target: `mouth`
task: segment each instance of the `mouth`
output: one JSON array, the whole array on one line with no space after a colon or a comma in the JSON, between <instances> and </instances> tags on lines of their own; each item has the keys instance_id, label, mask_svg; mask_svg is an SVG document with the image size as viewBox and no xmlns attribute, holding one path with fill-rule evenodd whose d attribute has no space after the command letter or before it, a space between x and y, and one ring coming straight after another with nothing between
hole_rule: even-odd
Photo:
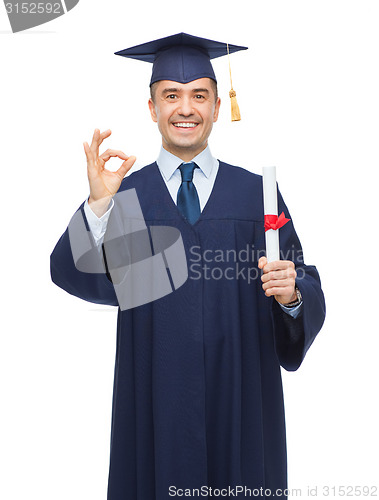
<instances>
[{"instance_id":1,"label":"mouth","mask_svg":"<svg viewBox=\"0 0 379 500\"><path fill-rule=\"evenodd\" d=\"M198 123L194 122L174 122L173 125L175 128L184 129L192 129L197 127L198 125Z\"/></svg>"}]
</instances>

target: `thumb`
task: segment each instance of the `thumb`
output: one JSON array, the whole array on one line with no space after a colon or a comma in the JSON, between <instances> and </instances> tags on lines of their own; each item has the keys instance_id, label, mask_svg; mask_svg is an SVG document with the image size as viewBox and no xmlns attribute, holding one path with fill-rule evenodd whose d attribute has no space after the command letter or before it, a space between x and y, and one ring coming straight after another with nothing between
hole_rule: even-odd
<instances>
[{"instance_id":1,"label":"thumb","mask_svg":"<svg viewBox=\"0 0 379 500\"><path fill-rule=\"evenodd\" d=\"M263 269L267 263L268 262L266 257L261 257L258 262L258 265L259 269Z\"/></svg>"}]
</instances>

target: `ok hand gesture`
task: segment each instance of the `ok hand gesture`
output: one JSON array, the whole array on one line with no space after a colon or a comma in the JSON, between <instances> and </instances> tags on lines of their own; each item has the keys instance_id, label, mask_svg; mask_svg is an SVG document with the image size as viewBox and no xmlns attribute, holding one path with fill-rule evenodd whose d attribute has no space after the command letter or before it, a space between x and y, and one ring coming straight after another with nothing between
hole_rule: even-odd
<instances>
[{"instance_id":1,"label":"ok hand gesture","mask_svg":"<svg viewBox=\"0 0 379 500\"><path fill-rule=\"evenodd\" d=\"M84 148L87 159L87 172L90 188L90 196L88 202L95 214L99 217L105 213L111 199L117 192L124 177L136 161L135 155L129 157L121 151L110 149L99 155L99 148L103 141L111 135L111 130L100 133L100 129L95 129L92 140L91 146L84 142ZM124 160L119 169L113 172L109 170L105 169L105 163L112 157L117 157Z\"/></svg>"}]
</instances>

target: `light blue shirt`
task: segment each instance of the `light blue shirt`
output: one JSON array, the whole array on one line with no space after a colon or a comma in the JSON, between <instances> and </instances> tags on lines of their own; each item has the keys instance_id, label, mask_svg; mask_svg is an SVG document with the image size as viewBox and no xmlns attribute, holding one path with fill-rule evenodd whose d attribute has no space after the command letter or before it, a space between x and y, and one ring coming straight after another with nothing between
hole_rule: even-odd
<instances>
[{"instance_id":1,"label":"light blue shirt","mask_svg":"<svg viewBox=\"0 0 379 500\"><path fill-rule=\"evenodd\" d=\"M194 170L193 182L198 193L201 211L203 210L211 194L219 167L219 162L212 155L208 145L203 151L191 160L198 165L199 168ZM181 182L181 175L178 168L184 161L161 147L157 162L158 167L170 194L175 204L177 203L177 195ZM95 215L86 201L84 205L84 209L88 223L95 240L98 245L101 243L106 230L107 222L114 203L113 199L110 206L106 213L100 218ZM281 304L279 304L284 311L294 318L297 318L302 311L303 307L303 301L297 306L289 308Z\"/></svg>"},{"instance_id":2,"label":"light blue shirt","mask_svg":"<svg viewBox=\"0 0 379 500\"><path fill-rule=\"evenodd\" d=\"M199 199L201 212L203 210L209 198L214 185L219 166L219 161L212 156L209 146L207 146L201 153L190 161L196 163L199 168L194 170L193 182L197 191ZM175 205L177 202L177 195L181 182L181 174L178 168L184 161L166 150L162 147L157 160L157 164Z\"/></svg>"}]
</instances>

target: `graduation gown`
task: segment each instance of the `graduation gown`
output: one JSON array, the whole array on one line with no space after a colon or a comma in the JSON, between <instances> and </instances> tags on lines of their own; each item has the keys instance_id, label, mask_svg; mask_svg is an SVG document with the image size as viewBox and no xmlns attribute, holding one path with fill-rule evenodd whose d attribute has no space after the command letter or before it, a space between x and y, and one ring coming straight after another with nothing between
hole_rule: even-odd
<instances>
[{"instance_id":1,"label":"graduation gown","mask_svg":"<svg viewBox=\"0 0 379 500\"><path fill-rule=\"evenodd\" d=\"M184 219L172 199L155 162L123 179L119 192L135 187L147 226L170 226L178 228L183 240L188 262L188 279L181 287L164 297L144 305L118 312L108 491L108 500L166 500L179 492L208 491L212 488L234 488L238 485L252 489L286 489L287 483L285 420L280 366L292 371L298 368L324 321L325 306L318 273L315 267L304 265L300 243L291 221L280 229L280 243L284 258L295 261L298 274L297 283L304 300L302 316L295 319L284 313L274 299L265 297L257 265L265 247L263 212L262 177L243 169L221 162L211 195L198 220L193 226ZM51 256L51 275L54 282L68 292L88 301L117 306L117 300L111 280L104 273L90 274L75 269L67 229L58 242ZM279 192L279 212L290 216ZM117 217L117 203L109 219L107 232Z\"/></svg>"}]
</instances>

